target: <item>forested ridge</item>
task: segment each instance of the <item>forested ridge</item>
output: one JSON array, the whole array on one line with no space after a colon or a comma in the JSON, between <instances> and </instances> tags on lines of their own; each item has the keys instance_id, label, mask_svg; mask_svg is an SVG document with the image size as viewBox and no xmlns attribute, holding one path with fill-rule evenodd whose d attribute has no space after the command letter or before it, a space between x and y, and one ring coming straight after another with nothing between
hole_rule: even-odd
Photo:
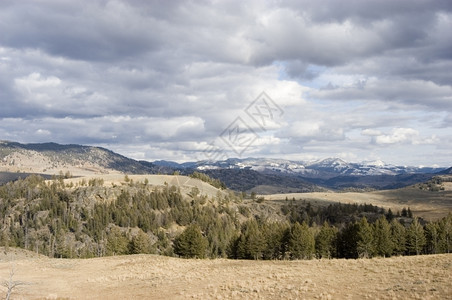
<instances>
[{"instance_id":1,"label":"forested ridge","mask_svg":"<svg viewBox=\"0 0 452 300\"><path fill-rule=\"evenodd\" d=\"M82 180L76 184L64 182L63 176L47 182L40 176L32 176L0 186L0 220L1 224L0 245L7 247L19 247L52 257L77 258L142 253L151 253L172 256L210 258L224 257L240 259L298 259L325 258L352 258L382 256L448 253L452 250L452 214L436 222L429 222L413 217L409 208L396 213L371 205L333 204L326 207L314 206L310 203L287 199L273 215L265 213L266 204L264 199L250 199L246 194L224 193L211 198L202 195L195 189L185 196L174 186L154 187L145 182L134 182L126 177L121 185L105 186L102 179ZM206 182L210 178L201 178Z\"/></svg>"}]
</instances>

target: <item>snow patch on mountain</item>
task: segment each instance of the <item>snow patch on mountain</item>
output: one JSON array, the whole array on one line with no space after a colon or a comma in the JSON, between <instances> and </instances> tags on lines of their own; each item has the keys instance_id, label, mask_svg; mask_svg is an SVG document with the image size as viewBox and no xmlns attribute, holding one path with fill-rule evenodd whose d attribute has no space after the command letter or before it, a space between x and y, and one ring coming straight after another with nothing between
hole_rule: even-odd
<instances>
[{"instance_id":1,"label":"snow patch on mountain","mask_svg":"<svg viewBox=\"0 0 452 300\"><path fill-rule=\"evenodd\" d=\"M350 163L338 158L328 158L309 162L278 159L260 158L248 158L242 159L232 158L223 161L211 162L198 162L196 169L201 170L224 169L250 169L259 172L287 174L290 175L305 175L312 176L324 174L337 175L362 176L375 175L391 175L425 173L431 173L442 170L441 168L425 168L401 166L396 166L387 164L380 160L371 161L367 161L359 163Z\"/></svg>"},{"instance_id":2,"label":"snow patch on mountain","mask_svg":"<svg viewBox=\"0 0 452 300\"><path fill-rule=\"evenodd\" d=\"M446 168L399 166L388 164L380 160L368 161L364 161L360 163L351 163L339 158L329 158L312 161L296 161L280 159L264 158L246 158L242 159L236 158L230 158L226 160L213 162L211 161L204 161L179 164L179 168L192 168L202 171L206 170L227 169L248 169L263 173L272 173L311 177L336 176L349 176L390 175L432 173L444 170ZM153 162L158 165L164 162Z\"/></svg>"}]
</instances>

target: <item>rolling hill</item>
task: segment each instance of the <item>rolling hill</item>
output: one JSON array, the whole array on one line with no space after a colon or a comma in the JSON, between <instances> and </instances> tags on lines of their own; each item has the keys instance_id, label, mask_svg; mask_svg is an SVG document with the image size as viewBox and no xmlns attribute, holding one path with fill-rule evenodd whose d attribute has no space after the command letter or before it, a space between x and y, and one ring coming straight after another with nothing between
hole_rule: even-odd
<instances>
[{"instance_id":1,"label":"rolling hill","mask_svg":"<svg viewBox=\"0 0 452 300\"><path fill-rule=\"evenodd\" d=\"M400 188L429 180L437 174L449 174L452 169L398 166L390 165L381 162L349 163L337 158L331 158L310 162L292 161L281 159L248 158L244 159L231 158L223 161L211 162L206 161L179 163L160 160L152 162L135 160L113 152L105 148L79 145L62 145L54 143L30 144L21 144L16 142L0 141L0 183L20 177L24 177L26 173L34 173L50 175L64 174L68 173L73 176L80 176L100 174L172 174L176 171L183 175L189 175L195 171L202 172L225 183L228 188L238 191L254 192L261 194L315 192L329 190L342 190L346 189L365 190L374 189L379 190Z\"/></svg>"},{"instance_id":2,"label":"rolling hill","mask_svg":"<svg viewBox=\"0 0 452 300\"><path fill-rule=\"evenodd\" d=\"M0 171L13 173L18 172L34 173L54 175L59 173L60 171L64 173L69 172L75 176L94 174L125 173L134 174L149 174L159 172L166 168L156 166L152 164L143 164L137 161L113 152L105 148L79 145L62 145L54 143L28 144L22 144L14 142L0 141Z\"/></svg>"}]
</instances>

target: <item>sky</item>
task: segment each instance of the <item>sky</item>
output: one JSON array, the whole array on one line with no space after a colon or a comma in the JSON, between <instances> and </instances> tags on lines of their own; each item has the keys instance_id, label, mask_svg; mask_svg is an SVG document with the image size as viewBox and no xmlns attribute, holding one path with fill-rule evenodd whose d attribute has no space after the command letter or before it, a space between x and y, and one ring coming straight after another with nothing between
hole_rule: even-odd
<instances>
[{"instance_id":1,"label":"sky","mask_svg":"<svg viewBox=\"0 0 452 300\"><path fill-rule=\"evenodd\" d=\"M135 159L187 161L233 157L264 157L305 161L335 157L351 162L380 161L397 165L452 166L452 1L409 0L227 1L123 1L1 0L0 5L0 139L25 143L50 142L101 146Z\"/></svg>"}]
</instances>

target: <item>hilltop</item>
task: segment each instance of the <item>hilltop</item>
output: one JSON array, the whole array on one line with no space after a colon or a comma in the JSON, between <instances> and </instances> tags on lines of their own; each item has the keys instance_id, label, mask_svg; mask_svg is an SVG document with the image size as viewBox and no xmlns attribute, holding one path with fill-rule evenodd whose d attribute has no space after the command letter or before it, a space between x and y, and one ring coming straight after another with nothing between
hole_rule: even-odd
<instances>
[{"instance_id":1,"label":"hilltop","mask_svg":"<svg viewBox=\"0 0 452 300\"><path fill-rule=\"evenodd\" d=\"M28 144L22 144L14 142L0 141L0 171L14 173L35 173L52 175L69 172L74 176L79 176L95 174L127 173L132 174L143 174L156 173L164 169L151 164L144 165L137 161L126 157L104 148L98 147L77 145L73 144L69 145L62 145L54 143Z\"/></svg>"}]
</instances>

